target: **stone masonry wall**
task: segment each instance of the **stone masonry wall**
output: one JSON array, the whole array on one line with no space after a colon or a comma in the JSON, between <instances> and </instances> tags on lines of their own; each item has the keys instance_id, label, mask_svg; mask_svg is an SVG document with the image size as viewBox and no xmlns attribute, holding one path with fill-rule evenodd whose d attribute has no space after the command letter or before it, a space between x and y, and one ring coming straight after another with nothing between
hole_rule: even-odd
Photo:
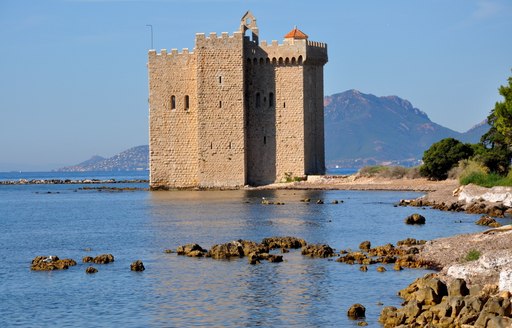
<instances>
[{"instance_id":1,"label":"stone masonry wall","mask_svg":"<svg viewBox=\"0 0 512 328\"><path fill-rule=\"evenodd\" d=\"M306 64L304 67L304 152L305 160L305 174L325 174L325 157L324 134L324 118L323 95L323 65L312 65Z\"/></svg>"},{"instance_id":2,"label":"stone masonry wall","mask_svg":"<svg viewBox=\"0 0 512 328\"><path fill-rule=\"evenodd\" d=\"M175 50L168 54L164 49L159 55L154 51L150 51L148 64L149 74L149 104L150 134L149 138L150 154L150 179L152 188L167 187L191 187L197 185L197 169L198 165L197 146L197 116L196 81L195 71L196 65L196 57L186 51L180 54ZM185 106L185 96L189 97L188 110ZM172 99L174 95L174 109Z\"/></svg>"},{"instance_id":3,"label":"stone masonry wall","mask_svg":"<svg viewBox=\"0 0 512 328\"><path fill-rule=\"evenodd\" d=\"M285 64L276 66L276 103L278 104L276 110L276 143L277 147L276 162L276 180L280 181L288 175L292 177L299 177L304 175L304 96L303 69L302 65L287 65Z\"/></svg>"},{"instance_id":4,"label":"stone masonry wall","mask_svg":"<svg viewBox=\"0 0 512 328\"><path fill-rule=\"evenodd\" d=\"M213 33L208 37L203 34L196 35L198 105L199 111L198 115L199 174L199 186L204 187L230 187L243 186L245 182L245 136L244 85L243 34L236 31L232 37L223 32L220 37Z\"/></svg>"},{"instance_id":5,"label":"stone masonry wall","mask_svg":"<svg viewBox=\"0 0 512 328\"><path fill-rule=\"evenodd\" d=\"M246 40L245 45L245 54L246 60L245 77L246 93L245 91L247 119L246 129L247 137L247 183L253 185L259 185L273 183L276 179L276 114L277 110L276 97L275 65L271 63L269 58L265 52L255 43Z\"/></svg>"}]
</instances>

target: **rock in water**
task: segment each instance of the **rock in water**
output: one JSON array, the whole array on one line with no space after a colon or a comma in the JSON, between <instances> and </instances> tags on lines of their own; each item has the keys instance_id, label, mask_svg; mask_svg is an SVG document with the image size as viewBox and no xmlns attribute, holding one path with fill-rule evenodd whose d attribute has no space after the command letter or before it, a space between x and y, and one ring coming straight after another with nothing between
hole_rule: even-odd
<instances>
[{"instance_id":1,"label":"rock in water","mask_svg":"<svg viewBox=\"0 0 512 328\"><path fill-rule=\"evenodd\" d=\"M94 262L94 258L90 256L85 256L84 258L83 256L82 262L85 263L90 263Z\"/></svg>"},{"instance_id":2,"label":"rock in water","mask_svg":"<svg viewBox=\"0 0 512 328\"><path fill-rule=\"evenodd\" d=\"M417 213L414 213L406 218L405 221L406 224L412 224L410 225L419 224L425 224L426 220L425 217Z\"/></svg>"},{"instance_id":3,"label":"rock in water","mask_svg":"<svg viewBox=\"0 0 512 328\"><path fill-rule=\"evenodd\" d=\"M323 244L308 244L310 245L303 246L301 250L301 254L303 255L307 255L311 257L317 257L324 258L334 256L334 251L330 246Z\"/></svg>"},{"instance_id":4,"label":"rock in water","mask_svg":"<svg viewBox=\"0 0 512 328\"><path fill-rule=\"evenodd\" d=\"M131 263L130 267L131 271L136 271L140 272L145 270L145 268L142 261L141 260L137 260L137 261Z\"/></svg>"},{"instance_id":5,"label":"rock in water","mask_svg":"<svg viewBox=\"0 0 512 328\"><path fill-rule=\"evenodd\" d=\"M359 248L362 251L368 252L371 248L371 242L369 241L364 241L360 243Z\"/></svg>"},{"instance_id":6,"label":"rock in water","mask_svg":"<svg viewBox=\"0 0 512 328\"><path fill-rule=\"evenodd\" d=\"M56 256L36 256L31 263L31 270L38 271L44 271L59 270L68 269L69 266L73 266L77 264L74 260L70 259L60 259Z\"/></svg>"},{"instance_id":7,"label":"rock in water","mask_svg":"<svg viewBox=\"0 0 512 328\"><path fill-rule=\"evenodd\" d=\"M358 303L357 304L353 304L349 309L347 313L347 316L350 318L356 320L354 319L364 318L366 309L364 306Z\"/></svg>"},{"instance_id":8,"label":"rock in water","mask_svg":"<svg viewBox=\"0 0 512 328\"><path fill-rule=\"evenodd\" d=\"M499 227L502 225L492 217L485 215L475 222L475 224L483 226L495 227Z\"/></svg>"},{"instance_id":9,"label":"rock in water","mask_svg":"<svg viewBox=\"0 0 512 328\"><path fill-rule=\"evenodd\" d=\"M114 256L111 254L101 254L103 255L96 256L93 260L94 263L99 264L107 264L113 262L114 262Z\"/></svg>"},{"instance_id":10,"label":"rock in water","mask_svg":"<svg viewBox=\"0 0 512 328\"><path fill-rule=\"evenodd\" d=\"M185 244L187 245L179 246L176 251L178 255L184 255L190 257L202 257L206 255L207 251L207 250L203 249L200 245L196 244Z\"/></svg>"},{"instance_id":11,"label":"rock in water","mask_svg":"<svg viewBox=\"0 0 512 328\"><path fill-rule=\"evenodd\" d=\"M88 274L93 274L98 272L99 271L95 268L91 266L87 267L89 268L86 268L85 272Z\"/></svg>"}]
</instances>

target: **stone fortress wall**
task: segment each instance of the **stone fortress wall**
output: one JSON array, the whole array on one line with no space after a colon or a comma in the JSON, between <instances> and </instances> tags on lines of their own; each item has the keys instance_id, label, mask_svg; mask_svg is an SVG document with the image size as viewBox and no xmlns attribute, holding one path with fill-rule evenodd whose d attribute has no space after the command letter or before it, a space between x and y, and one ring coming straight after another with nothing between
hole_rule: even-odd
<instances>
[{"instance_id":1,"label":"stone fortress wall","mask_svg":"<svg viewBox=\"0 0 512 328\"><path fill-rule=\"evenodd\" d=\"M322 43L309 41L306 35L296 29L289 33L283 43L259 41L259 32L254 16L248 11L241 20L240 30L231 35L224 33L196 34L194 52L173 50L168 54L164 49L158 54L153 49L149 52L150 182L152 188L182 188L199 187L206 188L239 187L247 184L256 185L272 183L288 177L325 173L323 118L323 66L327 61L327 46ZM246 31L253 35L245 36Z\"/></svg>"}]
</instances>

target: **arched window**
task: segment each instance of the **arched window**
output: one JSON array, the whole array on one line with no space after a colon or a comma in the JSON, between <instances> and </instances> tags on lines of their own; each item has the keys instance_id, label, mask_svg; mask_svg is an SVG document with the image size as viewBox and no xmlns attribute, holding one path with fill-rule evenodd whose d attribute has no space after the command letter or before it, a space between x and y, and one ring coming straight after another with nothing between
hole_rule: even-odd
<instances>
[{"instance_id":1,"label":"arched window","mask_svg":"<svg viewBox=\"0 0 512 328\"><path fill-rule=\"evenodd\" d=\"M298 64L301 65L302 65L303 61L303 59L302 55L298 57Z\"/></svg>"},{"instance_id":2,"label":"arched window","mask_svg":"<svg viewBox=\"0 0 512 328\"><path fill-rule=\"evenodd\" d=\"M281 56L278 60L279 65L282 65L283 63L283 59Z\"/></svg>"},{"instance_id":3,"label":"arched window","mask_svg":"<svg viewBox=\"0 0 512 328\"><path fill-rule=\"evenodd\" d=\"M288 65L289 65L290 61L288 57L285 59L285 64Z\"/></svg>"},{"instance_id":4,"label":"arched window","mask_svg":"<svg viewBox=\"0 0 512 328\"><path fill-rule=\"evenodd\" d=\"M254 57L253 61L253 65L257 65L258 62L256 57L255 59Z\"/></svg>"},{"instance_id":5,"label":"arched window","mask_svg":"<svg viewBox=\"0 0 512 328\"><path fill-rule=\"evenodd\" d=\"M273 57L272 60L272 64L275 65L276 65L277 61L275 57Z\"/></svg>"},{"instance_id":6,"label":"arched window","mask_svg":"<svg viewBox=\"0 0 512 328\"><path fill-rule=\"evenodd\" d=\"M296 61L295 57L292 57L291 64L294 65L296 64Z\"/></svg>"},{"instance_id":7,"label":"arched window","mask_svg":"<svg viewBox=\"0 0 512 328\"><path fill-rule=\"evenodd\" d=\"M189 97L187 94L184 99L185 103L185 110L189 110L190 106L189 105Z\"/></svg>"},{"instance_id":8,"label":"arched window","mask_svg":"<svg viewBox=\"0 0 512 328\"><path fill-rule=\"evenodd\" d=\"M270 58L267 57L266 60L265 60L267 65L270 64Z\"/></svg>"},{"instance_id":9,"label":"arched window","mask_svg":"<svg viewBox=\"0 0 512 328\"><path fill-rule=\"evenodd\" d=\"M269 95L269 108L273 107L274 105L274 93L270 92Z\"/></svg>"},{"instance_id":10,"label":"arched window","mask_svg":"<svg viewBox=\"0 0 512 328\"><path fill-rule=\"evenodd\" d=\"M256 108L259 108L260 106L261 99L260 98L260 93L258 93L260 92L256 93L256 100L255 98L256 102Z\"/></svg>"},{"instance_id":11,"label":"arched window","mask_svg":"<svg viewBox=\"0 0 512 328\"><path fill-rule=\"evenodd\" d=\"M172 110L176 109L176 100L174 95L172 95L171 98L171 108Z\"/></svg>"}]
</instances>

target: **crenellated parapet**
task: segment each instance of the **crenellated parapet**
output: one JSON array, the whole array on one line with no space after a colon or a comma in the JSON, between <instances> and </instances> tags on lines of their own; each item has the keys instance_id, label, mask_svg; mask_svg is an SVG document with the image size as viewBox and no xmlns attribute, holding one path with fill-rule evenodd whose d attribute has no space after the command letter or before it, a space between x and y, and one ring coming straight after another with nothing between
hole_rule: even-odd
<instances>
[{"instance_id":1,"label":"crenellated parapet","mask_svg":"<svg viewBox=\"0 0 512 328\"><path fill-rule=\"evenodd\" d=\"M270 44L265 40L258 44L246 41L246 46L245 57L248 64L275 64L273 65L304 64L313 63L324 64L328 61L327 52L327 45L324 43L312 41L305 39L285 39L281 44L276 40L272 40Z\"/></svg>"},{"instance_id":2,"label":"crenellated parapet","mask_svg":"<svg viewBox=\"0 0 512 328\"><path fill-rule=\"evenodd\" d=\"M237 31L230 35L228 32L223 32L219 35L215 32L211 32L208 36L204 33L197 33L195 38L196 48L201 44L207 43L210 44L219 44L236 42L240 42L243 38L243 32Z\"/></svg>"}]
</instances>

